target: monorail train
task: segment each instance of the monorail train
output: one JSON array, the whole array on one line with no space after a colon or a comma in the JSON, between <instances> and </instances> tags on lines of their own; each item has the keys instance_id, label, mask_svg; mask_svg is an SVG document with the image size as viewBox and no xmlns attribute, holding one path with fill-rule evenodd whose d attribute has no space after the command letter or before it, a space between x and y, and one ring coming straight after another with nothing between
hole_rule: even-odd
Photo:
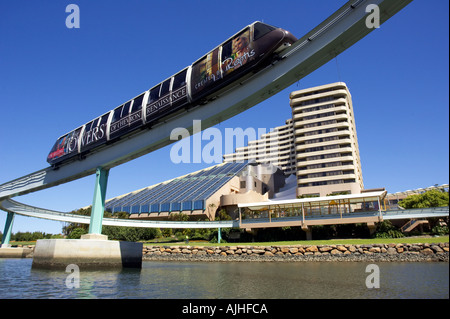
<instances>
[{"instance_id":1,"label":"monorail train","mask_svg":"<svg viewBox=\"0 0 450 319\"><path fill-rule=\"evenodd\" d=\"M261 22L257 21L243 29L186 68L143 93L112 110L60 137L53 146L47 158L47 162L55 167L64 162L77 156L81 159L94 149L104 144L112 143L140 128L150 128L163 118L180 110L189 108L206 103L217 96L220 90L228 87L249 74L257 72L274 61L278 53L298 40L290 32Z\"/></svg>"}]
</instances>

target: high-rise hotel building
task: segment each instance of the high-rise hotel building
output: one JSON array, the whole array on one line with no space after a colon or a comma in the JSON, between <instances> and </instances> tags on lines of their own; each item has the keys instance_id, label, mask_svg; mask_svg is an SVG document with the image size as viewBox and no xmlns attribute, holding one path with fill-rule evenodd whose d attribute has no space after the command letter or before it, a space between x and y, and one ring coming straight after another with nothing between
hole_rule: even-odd
<instances>
[{"instance_id":1,"label":"high-rise hotel building","mask_svg":"<svg viewBox=\"0 0 450 319\"><path fill-rule=\"evenodd\" d=\"M297 187L297 195L316 195L325 196L329 194L341 192L360 193L363 188L363 182L359 150L351 95L345 83L338 82L330 84L292 92L290 96L290 104L292 108L294 141L296 154Z\"/></svg>"},{"instance_id":2,"label":"high-rise hotel building","mask_svg":"<svg viewBox=\"0 0 450 319\"><path fill-rule=\"evenodd\" d=\"M292 108L292 119L287 120L285 125L275 128L272 132L262 135L261 139L249 142L248 146L236 149L236 153L224 155L224 162L230 162L248 160L254 160L261 163L269 162L281 168L287 175L296 173L297 181L297 196L305 195L310 196L325 196L330 194L344 192L353 194L360 193L363 188L363 182L357 136L351 96L346 84L341 82L325 85L292 92L290 96L290 104Z\"/></svg>"}]
</instances>

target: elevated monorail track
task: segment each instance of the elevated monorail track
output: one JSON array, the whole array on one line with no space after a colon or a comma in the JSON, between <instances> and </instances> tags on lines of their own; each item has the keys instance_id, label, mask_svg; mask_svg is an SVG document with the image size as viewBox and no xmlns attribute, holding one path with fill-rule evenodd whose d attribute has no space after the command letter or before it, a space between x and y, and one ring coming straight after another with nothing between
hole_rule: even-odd
<instances>
[{"instance_id":1,"label":"elevated monorail track","mask_svg":"<svg viewBox=\"0 0 450 319\"><path fill-rule=\"evenodd\" d=\"M302 37L290 47L281 53L281 59L253 76L241 82L231 90L222 93L220 97L213 101L167 119L148 130L141 130L81 160L76 160L62 165L57 169L49 167L5 183L0 186L0 208L7 210L3 205L7 205L4 200L10 198L52 187L94 174L98 167L109 169L166 146L174 142L170 138L170 134L173 129L179 127L187 128L192 134L193 120L202 119L202 129L208 128L234 116L265 100L296 82L338 55L375 29L366 27L366 18L370 12L366 12L366 8L370 4L378 5L380 12L380 24L383 23L413 0L351 0L315 28Z\"/></svg>"},{"instance_id":2,"label":"elevated monorail track","mask_svg":"<svg viewBox=\"0 0 450 319\"><path fill-rule=\"evenodd\" d=\"M376 211L361 212L342 215L307 216L302 222L302 216L292 217L246 219L240 220L214 221L164 221L108 218L103 218L103 225L112 226L119 226L149 228L174 228L178 229L185 228L246 228L296 226L300 226L308 223L317 225L338 224L352 223L356 221L361 222L400 219L435 218L449 217L449 206L444 207L438 207L418 209L392 210L383 211L380 213ZM1 202L2 209L23 216L39 218L57 221L86 224L90 224L90 216L81 215L56 211L32 206L17 202L11 199L6 199Z\"/></svg>"}]
</instances>

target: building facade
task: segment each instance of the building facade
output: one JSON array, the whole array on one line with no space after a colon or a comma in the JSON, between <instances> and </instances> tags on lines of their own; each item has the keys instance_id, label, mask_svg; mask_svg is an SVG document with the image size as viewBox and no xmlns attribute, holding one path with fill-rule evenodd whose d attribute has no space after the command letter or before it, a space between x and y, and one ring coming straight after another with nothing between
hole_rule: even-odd
<instances>
[{"instance_id":1,"label":"building facade","mask_svg":"<svg viewBox=\"0 0 450 319\"><path fill-rule=\"evenodd\" d=\"M296 172L295 149L294 145L293 124L292 119L288 119L283 126L276 127L272 131L265 134L262 134L260 139L252 141L249 141L247 146L236 148L236 153L226 154L222 157L224 162L232 162L255 161L259 163L270 164L274 165L280 168L286 175L295 174Z\"/></svg>"},{"instance_id":2,"label":"building facade","mask_svg":"<svg viewBox=\"0 0 450 319\"><path fill-rule=\"evenodd\" d=\"M297 195L318 196L325 196L329 194L345 192L351 194L358 194L364 188L354 114L351 95L345 83L339 82L292 92L290 96L290 104L292 108L294 141L296 155Z\"/></svg>"},{"instance_id":3,"label":"building facade","mask_svg":"<svg viewBox=\"0 0 450 319\"><path fill-rule=\"evenodd\" d=\"M287 120L285 125L277 127L272 131L261 136L260 140L250 141L246 147L237 148L235 153L224 155L224 162L234 162L254 160L258 163L270 163L281 168L286 175L295 174L297 178L297 196L324 196L335 193L359 194L364 189L354 114L351 95L345 83L339 82L292 92L290 96L290 104L292 108L292 119Z\"/></svg>"}]
</instances>

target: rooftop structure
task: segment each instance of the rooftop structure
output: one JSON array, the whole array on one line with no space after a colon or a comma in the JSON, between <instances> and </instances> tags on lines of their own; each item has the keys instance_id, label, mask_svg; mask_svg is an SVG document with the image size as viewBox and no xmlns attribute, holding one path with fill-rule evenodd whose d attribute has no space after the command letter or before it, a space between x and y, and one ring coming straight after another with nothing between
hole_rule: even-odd
<instances>
[{"instance_id":1,"label":"rooftop structure","mask_svg":"<svg viewBox=\"0 0 450 319\"><path fill-rule=\"evenodd\" d=\"M172 214L184 213L193 219L205 219L214 220L218 208L228 206L229 209L237 208L237 203L258 200L268 200L284 183L284 176L279 169L268 168L264 165L258 165L247 162L243 163L224 163L164 182L107 200L105 204L106 210L112 212L126 212L130 214L130 218L151 219L166 219Z\"/></svg>"}]
</instances>

